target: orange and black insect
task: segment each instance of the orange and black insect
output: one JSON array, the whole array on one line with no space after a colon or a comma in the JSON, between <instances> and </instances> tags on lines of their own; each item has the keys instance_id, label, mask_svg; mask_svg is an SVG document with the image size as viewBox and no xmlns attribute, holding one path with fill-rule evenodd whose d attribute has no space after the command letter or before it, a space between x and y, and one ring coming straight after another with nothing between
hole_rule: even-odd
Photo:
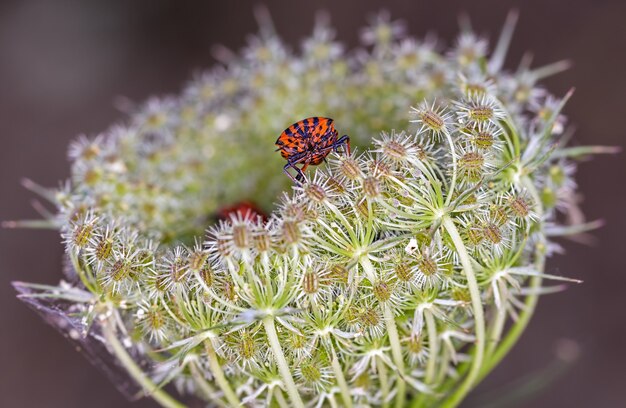
<instances>
[{"instance_id":1,"label":"orange and black insect","mask_svg":"<svg viewBox=\"0 0 626 408\"><path fill-rule=\"evenodd\" d=\"M350 155L350 149L349 138L346 134L338 138L338 132L334 127L334 123L333 119L321 117L310 117L297 122L293 124L283 131L275 143L279 148L275 151L280 151L283 158L289 162L282 169L294 182L298 183L304 181L304 172L309 165L317 165L321 163L331 151L338 151L339 147L344 147L346 153ZM295 178L288 170L292 167L297 173ZM296 164L302 164L302 168L298 168Z\"/></svg>"}]
</instances>

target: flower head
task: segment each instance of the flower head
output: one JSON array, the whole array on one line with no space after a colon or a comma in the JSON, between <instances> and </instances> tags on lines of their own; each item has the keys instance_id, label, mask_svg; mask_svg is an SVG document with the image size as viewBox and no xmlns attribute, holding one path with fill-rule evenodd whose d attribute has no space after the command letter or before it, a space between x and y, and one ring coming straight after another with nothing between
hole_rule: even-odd
<instances>
[{"instance_id":1,"label":"flower head","mask_svg":"<svg viewBox=\"0 0 626 408\"><path fill-rule=\"evenodd\" d=\"M451 50L440 52L433 37L421 41L407 36L405 26L381 12L361 34L366 47L347 52L326 19L320 19L299 52L290 50L266 23L240 54L222 50L219 56L224 65L193 78L179 97L152 98L131 112L127 126L116 126L90 140L82 136L69 147L73 177L54 197L73 284L35 290L71 305L66 317L79 316L83 332L103 338L131 374L148 372L136 379L158 399L170 401L153 381L174 381L182 392L225 406L309 406L406 405L409 397L424 405L457 404L496 360L486 360L507 353L509 343L487 345L486 334L517 333L515 318L528 311L522 298L542 293L543 265L559 221L577 216L575 164L563 147L563 102L537 87L538 74L523 68L514 74L502 69L500 60L508 38L505 34L490 61L487 41L466 30ZM268 142L268 135L279 135L287 124L314 113L332 116L359 151L327 154L327 163L307 167L303 181L294 187L281 171L285 163ZM258 211L238 211L233 203L248 203ZM459 369L459 361L467 361L468 369Z\"/></svg>"}]
</instances>

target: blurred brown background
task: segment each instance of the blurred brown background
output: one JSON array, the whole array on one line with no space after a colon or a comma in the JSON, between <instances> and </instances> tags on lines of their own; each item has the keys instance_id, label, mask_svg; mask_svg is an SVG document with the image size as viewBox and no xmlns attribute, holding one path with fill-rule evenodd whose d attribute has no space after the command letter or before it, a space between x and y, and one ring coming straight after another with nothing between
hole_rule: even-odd
<instances>
[{"instance_id":1,"label":"blurred brown background","mask_svg":"<svg viewBox=\"0 0 626 408\"><path fill-rule=\"evenodd\" d=\"M194 72L212 65L211 46L218 43L236 49L244 45L248 34L257 30L252 9L257 2L135 0L131 1L1 1L0 8L0 219L24 219L37 217L29 202L34 197L19 185L20 177L29 177L43 185L55 186L69 175L65 152L69 141L81 133L93 135L125 116L114 108L114 100L121 95L139 102L154 94L177 93ZM577 125L576 144L625 145L626 91L626 1L565 1L389 1L266 1L280 34L294 46L311 30L316 9L328 10L341 40L353 45L367 17L384 7L407 22L409 33L419 36L433 30L450 44L458 30L457 15L467 11L478 31L495 38L510 8L518 8L522 12L507 65L514 68L524 51L533 50L535 66L567 58L574 62L573 68L545 83L552 92L562 96L571 85L578 89L565 111ZM598 244L590 247L566 243L567 255L553 258L549 264L550 272L584 279L585 283L543 298L533 321L517 347L476 393L486 392L545 365L554 358L554 342L565 337L579 342L582 354L576 365L543 393L521 406L626 407L626 313L625 309L626 161L622 155L598 158L581 166L577 180L586 197L583 208L590 219L604 218L608 225L596 233ZM0 407L150 407L156 404L146 400L131 404L65 340L16 299L10 280L55 283L59 280L62 250L57 233L49 231L0 230Z\"/></svg>"}]
</instances>

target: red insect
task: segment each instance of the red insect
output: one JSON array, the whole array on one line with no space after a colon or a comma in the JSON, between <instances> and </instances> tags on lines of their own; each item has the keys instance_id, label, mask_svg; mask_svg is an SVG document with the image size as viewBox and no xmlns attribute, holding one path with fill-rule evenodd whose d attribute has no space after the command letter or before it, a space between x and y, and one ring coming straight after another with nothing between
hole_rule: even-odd
<instances>
[{"instance_id":1,"label":"red insect","mask_svg":"<svg viewBox=\"0 0 626 408\"><path fill-rule=\"evenodd\" d=\"M331 151L338 151L338 147L343 147L349 156L350 150L349 138L346 134L338 139L338 133L334 127L334 123L333 119L321 117L309 117L293 124L283 131L275 143L279 148L275 151L280 151L283 158L289 162L282 169L294 182L298 183L304 181L304 172L309 165L317 165L321 163ZM296 178L288 171L292 167L297 173ZM301 168L296 167L297 164L302 164Z\"/></svg>"}]
</instances>

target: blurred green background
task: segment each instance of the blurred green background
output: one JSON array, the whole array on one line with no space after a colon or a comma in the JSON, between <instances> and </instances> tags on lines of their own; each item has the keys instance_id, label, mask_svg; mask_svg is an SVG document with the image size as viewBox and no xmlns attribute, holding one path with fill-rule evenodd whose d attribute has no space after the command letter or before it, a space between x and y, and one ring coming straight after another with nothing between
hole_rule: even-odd
<instances>
[{"instance_id":1,"label":"blurred green background","mask_svg":"<svg viewBox=\"0 0 626 408\"><path fill-rule=\"evenodd\" d=\"M26 176L45 186L55 186L70 174L65 152L69 141L82 133L93 135L126 117L116 107L126 98L139 103L151 95L176 94L193 74L215 63L210 50L218 43L237 50L256 29L252 8L259 2L133 0L97 1L42 0L22 1L0 1L0 220L35 218L37 213L29 206L34 196L18 184ZM570 58L574 68L544 83L553 94L562 95L573 85L578 89L565 111L576 126L575 144L625 145L626 46L626 1L440 1L434 2L357 0L304 2L266 1L280 35L294 47L311 31L316 10L328 10L341 41L353 46L368 17L386 7L395 19L405 19L410 34L420 36L435 31L449 45L458 33L458 15L468 13L476 30L495 39L510 8L519 8L521 15L507 65L513 69L525 51L533 51L535 66ZM542 299L535 318L514 351L474 394L490 392L515 379L546 366L554 359L557 340L570 338L580 345L581 355L577 363L541 394L516 406L620 407L625 405L626 363L626 310L623 299L626 276L624 253L626 238L626 161L623 155L599 158L580 167L578 180L585 197L583 208L589 219L604 218L608 225L594 234L598 243L592 246L564 243L568 254L550 259L547 272L583 279L585 283ZM63 251L57 232L0 229L0 407L155 407L148 399L131 404L64 339L15 298L10 280L56 283L60 277ZM463 406L480 406L476 398Z\"/></svg>"}]
</instances>

